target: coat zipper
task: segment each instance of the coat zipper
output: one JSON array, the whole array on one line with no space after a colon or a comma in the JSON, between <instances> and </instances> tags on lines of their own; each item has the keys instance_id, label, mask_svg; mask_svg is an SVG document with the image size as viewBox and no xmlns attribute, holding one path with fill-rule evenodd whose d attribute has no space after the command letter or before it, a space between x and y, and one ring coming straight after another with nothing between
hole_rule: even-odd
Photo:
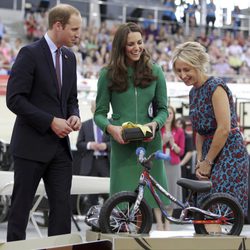
<instances>
[{"instance_id":1,"label":"coat zipper","mask_svg":"<svg viewBox=\"0 0 250 250\"><path fill-rule=\"evenodd\" d=\"M136 120L136 125L138 122L138 113L137 115L138 111L138 94L137 87L135 87L135 100L136 108L135 106L136 118L135 116ZM137 147L139 147L139 143L137 140L136 145L137 143ZM137 165L139 165L139 161L137 161Z\"/></svg>"},{"instance_id":2,"label":"coat zipper","mask_svg":"<svg viewBox=\"0 0 250 250\"><path fill-rule=\"evenodd\" d=\"M137 105L138 103L137 97L138 97L137 87L135 87L135 101L136 105L135 109L136 113L136 123L138 123L138 114L137 116L138 109Z\"/></svg>"}]
</instances>

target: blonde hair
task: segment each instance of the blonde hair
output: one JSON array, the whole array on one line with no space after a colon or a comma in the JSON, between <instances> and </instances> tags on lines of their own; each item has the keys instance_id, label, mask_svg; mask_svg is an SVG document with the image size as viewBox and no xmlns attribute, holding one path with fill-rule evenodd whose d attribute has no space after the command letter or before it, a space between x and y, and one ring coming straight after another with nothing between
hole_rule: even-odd
<instances>
[{"instance_id":1,"label":"blonde hair","mask_svg":"<svg viewBox=\"0 0 250 250\"><path fill-rule=\"evenodd\" d=\"M177 46L174 50L172 54L172 58L171 60L174 72L176 73L175 68L175 64L176 60L180 60L188 64L203 73L205 73L209 64L209 56L206 52L206 50L204 46L197 42L186 42Z\"/></svg>"}]
</instances>

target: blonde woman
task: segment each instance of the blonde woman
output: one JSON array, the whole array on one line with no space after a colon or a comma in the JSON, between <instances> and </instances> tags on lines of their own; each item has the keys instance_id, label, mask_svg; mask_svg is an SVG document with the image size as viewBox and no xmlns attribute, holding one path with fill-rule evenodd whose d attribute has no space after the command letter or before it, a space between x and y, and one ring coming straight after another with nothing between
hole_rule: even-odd
<instances>
[{"instance_id":1,"label":"blonde woman","mask_svg":"<svg viewBox=\"0 0 250 250\"><path fill-rule=\"evenodd\" d=\"M221 192L229 193L238 199L246 216L248 209L248 170L249 166L248 155L241 133L237 125L237 118L232 94L229 88L221 78L211 77L206 73L206 66L209 62L209 57L202 45L196 42L187 42L177 46L173 53L172 58L173 69L176 75L188 86L193 86L189 93L190 99L190 117L193 129L196 134L196 142L197 156L196 175L199 180L211 180L213 184L210 193Z\"/></svg>"}]
</instances>

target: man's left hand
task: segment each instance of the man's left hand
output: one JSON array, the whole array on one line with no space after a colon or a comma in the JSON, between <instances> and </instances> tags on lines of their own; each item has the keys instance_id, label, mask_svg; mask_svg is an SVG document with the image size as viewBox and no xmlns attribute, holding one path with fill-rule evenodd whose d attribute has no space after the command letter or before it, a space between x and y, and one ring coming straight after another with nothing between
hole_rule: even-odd
<instances>
[{"instance_id":1,"label":"man's left hand","mask_svg":"<svg viewBox=\"0 0 250 250\"><path fill-rule=\"evenodd\" d=\"M71 128L75 131L79 131L81 126L81 121L79 117L74 115L73 115L69 117L67 121Z\"/></svg>"}]
</instances>

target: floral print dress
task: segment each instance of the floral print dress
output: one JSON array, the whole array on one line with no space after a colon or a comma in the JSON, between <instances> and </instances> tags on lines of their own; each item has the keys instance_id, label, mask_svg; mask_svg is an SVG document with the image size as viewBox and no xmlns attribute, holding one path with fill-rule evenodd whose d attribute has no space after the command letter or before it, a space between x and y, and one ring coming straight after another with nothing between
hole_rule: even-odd
<instances>
[{"instance_id":1,"label":"floral print dress","mask_svg":"<svg viewBox=\"0 0 250 250\"><path fill-rule=\"evenodd\" d=\"M214 161L210 180L212 181L213 185L210 193L220 192L229 193L238 199L238 200L241 205L245 215L247 215L248 207L248 179L249 157L240 131L237 125L237 118L232 93L222 79L213 77L210 77L200 88L192 88L189 94L190 100L190 118L192 123L193 129L205 138L202 149L202 156L204 159L209 150L217 125L212 104L212 96L217 87L219 86L223 87L227 94L229 99L231 118L231 131L223 148ZM204 193L198 198L204 198Z\"/></svg>"}]
</instances>

